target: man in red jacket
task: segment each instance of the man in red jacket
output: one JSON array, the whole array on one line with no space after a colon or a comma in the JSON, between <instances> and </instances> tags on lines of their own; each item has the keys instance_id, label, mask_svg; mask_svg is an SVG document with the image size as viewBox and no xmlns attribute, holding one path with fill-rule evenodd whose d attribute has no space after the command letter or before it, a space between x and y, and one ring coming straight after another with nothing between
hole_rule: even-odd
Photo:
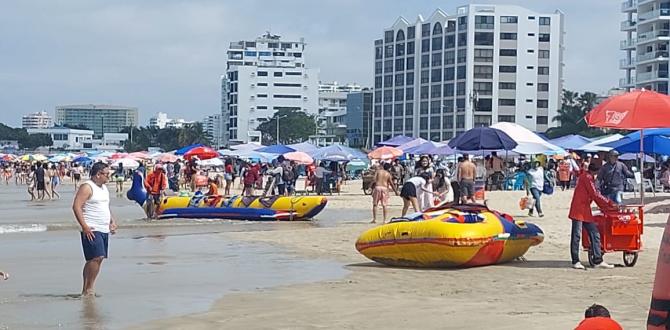
<instances>
[{"instance_id":1,"label":"man in red jacket","mask_svg":"<svg viewBox=\"0 0 670 330\"><path fill-rule=\"evenodd\" d=\"M596 267L608 269L615 267L603 261L601 248L600 235L591 210L591 204L594 200L600 209L617 209L616 204L604 196L596 189L594 175L598 170L596 164L589 164L588 169L580 172L573 195L569 213L569 217L572 221L571 238L571 242L570 246L572 262L572 267L576 269L585 269L579 259L580 240L582 227L588 231L589 238L591 243L590 247Z\"/></svg>"}]
</instances>

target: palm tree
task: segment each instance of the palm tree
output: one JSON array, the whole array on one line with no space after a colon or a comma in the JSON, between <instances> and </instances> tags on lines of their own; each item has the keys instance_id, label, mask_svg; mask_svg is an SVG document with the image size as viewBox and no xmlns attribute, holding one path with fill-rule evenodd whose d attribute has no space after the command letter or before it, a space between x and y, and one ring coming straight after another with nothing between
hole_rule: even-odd
<instances>
[{"instance_id":1,"label":"palm tree","mask_svg":"<svg viewBox=\"0 0 670 330\"><path fill-rule=\"evenodd\" d=\"M559 127L550 128L547 132L547 137L554 138L571 134L577 134L589 137L601 135L604 133L601 130L588 127L583 117L595 106L597 97L595 93L587 92L581 94L567 90L563 90L562 101L562 107L558 110L558 114L551 120L559 123Z\"/></svg>"}]
</instances>

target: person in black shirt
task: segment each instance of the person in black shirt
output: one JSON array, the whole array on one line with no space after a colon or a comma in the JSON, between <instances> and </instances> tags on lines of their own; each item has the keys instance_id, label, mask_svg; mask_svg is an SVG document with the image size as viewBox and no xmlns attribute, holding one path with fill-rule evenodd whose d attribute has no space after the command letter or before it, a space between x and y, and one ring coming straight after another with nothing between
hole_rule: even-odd
<instances>
[{"instance_id":1,"label":"person in black shirt","mask_svg":"<svg viewBox=\"0 0 670 330\"><path fill-rule=\"evenodd\" d=\"M38 199L43 200L45 196L46 187L45 186L45 171L40 162L37 162L34 174L36 183L37 195Z\"/></svg>"}]
</instances>

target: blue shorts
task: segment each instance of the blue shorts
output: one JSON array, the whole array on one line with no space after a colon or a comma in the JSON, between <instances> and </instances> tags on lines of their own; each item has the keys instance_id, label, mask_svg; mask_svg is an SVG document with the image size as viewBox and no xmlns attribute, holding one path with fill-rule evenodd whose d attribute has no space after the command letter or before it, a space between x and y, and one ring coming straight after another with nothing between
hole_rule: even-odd
<instances>
[{"instance_id":1,"label":"blue shorts","mask_svg":"<svg viewBox=\"0 0 670 330\"><path fill-rule=\"evenodd\" d=\"M89 241L85 234L82 232L80 233L83 251L86 261L88 261L98 257L108 258L108 241L109 233L103 233L96 231L92 231L95 236L94 241Z\"/></svg>"}]
</instances>

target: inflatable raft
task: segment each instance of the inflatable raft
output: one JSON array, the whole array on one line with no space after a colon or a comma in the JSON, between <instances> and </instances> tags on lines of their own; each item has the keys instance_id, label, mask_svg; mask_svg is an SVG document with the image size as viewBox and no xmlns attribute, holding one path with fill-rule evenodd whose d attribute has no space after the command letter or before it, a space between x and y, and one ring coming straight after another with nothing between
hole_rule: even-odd
<instances>
[{"instance_id":1,"label":"inflatable raft","mask_svg":"<svg viewBox=\"0 0 670 330\"><path fill-rule=\"evenodd\" d=\"M220 196L207 196L197 193L190 196L170 196L162 197L155 214L159 219L178 218L199 218L259 221L283 221L306 220L311 219L323 210L328 202L324 196L299 196L295 197L273 196L268 197L248 196L234 196L230 198L224 198ZM142 175L136 172L133 176L132 188L127 192L127 197L145 208L147 199L147 193L142 183L143 179Z\"/></svg>"},{"instance_id":2,"label":"inflatable raft","mask_svg":"<svg viewBox=\"0 0 670 330\"><path fill-rule=\"evenodd\" d=\"M540 244L544 238L542 230L534 224L513 220L511 216L491 210L482 205L473 205L453 206L447 205L430 209L407 218L395 219L389 223L371 229L363 233L356 242L356 249L367 258L380 263L393 266L442 268L449 267L473 267L507 262L524 255L530 247Z\"/></svg>"}]
</instances>

